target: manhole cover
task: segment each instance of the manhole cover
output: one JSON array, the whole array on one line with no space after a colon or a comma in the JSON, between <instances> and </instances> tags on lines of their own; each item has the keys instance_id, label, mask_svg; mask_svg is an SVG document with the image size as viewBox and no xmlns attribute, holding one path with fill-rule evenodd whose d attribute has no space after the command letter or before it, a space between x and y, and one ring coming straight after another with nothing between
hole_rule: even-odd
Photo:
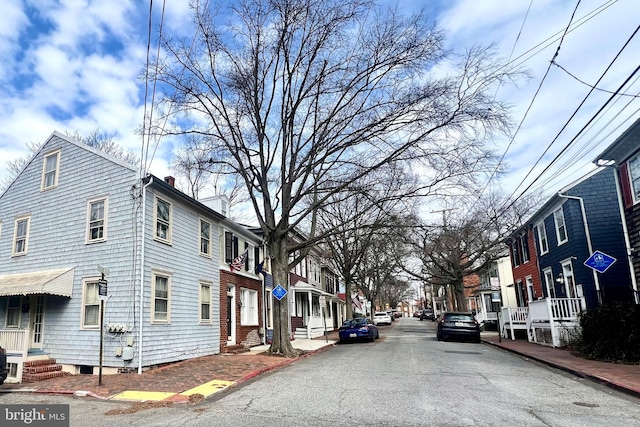
<instances>
[{"instance_id":1,"label":"manhole cover","mask_svg":"<svg viewBox=\"0 0 640 427\"><path fill-rule=\"evenodd\" d=\"M479 352L467 351L446 351L445 349L445 353L463 354L470 355L480 355L483 354Z\"/></svg>"},{"instance_id":2,"label":"manhole cover","mask_svg":"<svg viewBox=\"0 0 640 427\"><path fill-rule=\"evenodd\" d=\"M579 406L592 408L599 407L599 405L598 404L582 402L572 402L576 405Z\"/></svg>"}]
</instances>

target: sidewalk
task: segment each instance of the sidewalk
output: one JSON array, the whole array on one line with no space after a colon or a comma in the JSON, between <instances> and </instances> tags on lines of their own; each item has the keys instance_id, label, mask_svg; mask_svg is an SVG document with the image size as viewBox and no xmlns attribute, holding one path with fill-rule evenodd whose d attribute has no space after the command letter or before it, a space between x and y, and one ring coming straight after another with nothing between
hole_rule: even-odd
<instances>
[{"instance_id":1,"label":"sidewalk","mask_svg":"<svg viewBox=\"0 0 640 427\"><path fill-rule=\"evenodd\" d=\"M482 338L483 342L523 356L555 368L563 370L573 375L603 384L632 395L640 398L640 365L633 365L613 363L590 360L574 355L571 351L532 343L524 340L499 339L497 332L482 332Z\"/></svg>"},{"instance_id":2,"label":"sidewalk","mask_svg":"<svg viewBox=\"0 0 640 427\"><path fill-rule=\"evenodd\" d=\"M295 362L317 352L333 347L337 340L337 333L334 339L313 339L292 341L293 348L304 350L305 354L297 358L287 358L263 354L270 345L253 346L249 352L237 354L222 354L200 357L175 363L146 371L141 374L133 373L102 376L102 384L98 385L99 379L98 375L73 375L24 384L12 384L6 383L0 387L0 393L15 392L29 392L83 396L119 401L140 402L163 402L184 403L198 401L213 394L237 385L261 374Z\"/></svg>"}]
</instances>

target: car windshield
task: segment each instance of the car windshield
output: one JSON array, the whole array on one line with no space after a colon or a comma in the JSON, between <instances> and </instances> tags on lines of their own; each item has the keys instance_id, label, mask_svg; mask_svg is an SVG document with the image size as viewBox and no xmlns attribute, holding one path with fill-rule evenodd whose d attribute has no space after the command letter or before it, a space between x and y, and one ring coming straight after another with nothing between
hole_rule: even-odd
<instances>
[{"instance_id":1,"label":"car windshield","mask_svg":"<svg viewBox=\"0 0 640 427\"><path fill-rule=\"evenodd\" d=\"M351 319L346 321L343 323L343 327L351 327L365 325L366 323L366 319L364 318L354 318L356 319Z\"/></svg>"}]
</instances>

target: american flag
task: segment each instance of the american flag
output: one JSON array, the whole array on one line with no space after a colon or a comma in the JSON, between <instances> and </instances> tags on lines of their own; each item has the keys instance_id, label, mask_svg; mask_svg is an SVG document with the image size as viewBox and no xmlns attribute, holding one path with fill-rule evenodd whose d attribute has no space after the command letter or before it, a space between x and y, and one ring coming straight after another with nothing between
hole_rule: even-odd
<instances>
[{"instance_id":1,"label":"american flag","mask_svg":"<svg viewBox=\"0 0 640 427\"><path fill-rule=\"evenodd\" d=\"M234 259L230 265L230 270L232 271L236 270L237 271L242 270L242 267L243 268L248 255L248 249L245 249L245 251Z\"/></svg>"}]
</instances>

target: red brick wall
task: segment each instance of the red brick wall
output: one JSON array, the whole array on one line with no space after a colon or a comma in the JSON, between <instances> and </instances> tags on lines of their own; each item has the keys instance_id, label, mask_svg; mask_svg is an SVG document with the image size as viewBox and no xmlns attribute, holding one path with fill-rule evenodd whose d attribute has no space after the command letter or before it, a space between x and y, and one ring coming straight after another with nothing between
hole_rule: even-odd
<instances>
[{"instance_id":1,"label":"red brick wall","mask_svg":"<svg viewBox=\"0 0 640 427\"><path fill-rule=\"evenodd\" d=\"M537 256L537 250L535 245L533 228L526 228L527 238L527 244L529 252L529 261L513 268L513 257L511 257L514 283L517 286L518 281L521 281L524 287L524 294L526 297L526 279L529 275L531 277L535 293L534 299L536 299L543 296L541 277L538 267Z\"/></svg>"},{"instance_id":2,"label":"red brick wall","mask_svg":"<svg viewBox=\"0 0 640 427\"><path fill-rule=\"evenodd\" d=\"M246 340L250 332L255 330L259 332L263 326L263 302L262 281L231 272L221 270L220 275L220 349L221 353L226 350L228 333L227 328L227 289L229 284L235 286L235 302L236 306L235 315L235 339L237 346ZM240 320L241 313L238 305L240 298L241 288L254 290L258 292L258 325L242 326Z\"/></svg>"}]
</instances>

